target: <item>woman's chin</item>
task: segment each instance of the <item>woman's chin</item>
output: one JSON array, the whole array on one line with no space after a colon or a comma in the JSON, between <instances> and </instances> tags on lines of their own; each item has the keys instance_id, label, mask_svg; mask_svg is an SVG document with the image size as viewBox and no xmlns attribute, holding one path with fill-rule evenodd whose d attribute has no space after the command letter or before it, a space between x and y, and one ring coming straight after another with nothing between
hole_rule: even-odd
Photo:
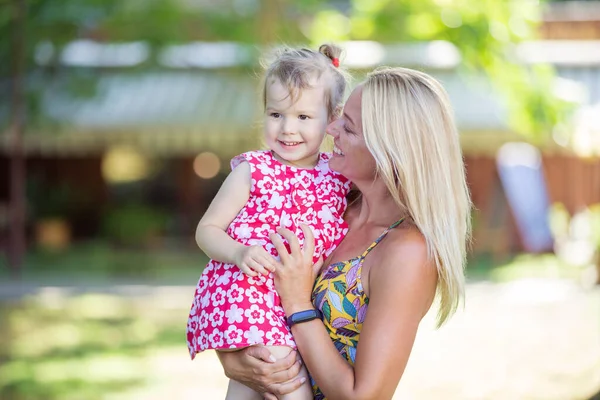
<instances>
[{"instance_id":1,"label":"woman's chin","mask_svg":"<svg viewBox=\"0 0 600 400\"><path fill-rule=\"evenodd\" d=\"M342 162L343 156L338 155L334 153L332 157L329 160L329 165L330 169L336 172L343 173L340 169L342 165Z\"/></svg>"}]
</instances>

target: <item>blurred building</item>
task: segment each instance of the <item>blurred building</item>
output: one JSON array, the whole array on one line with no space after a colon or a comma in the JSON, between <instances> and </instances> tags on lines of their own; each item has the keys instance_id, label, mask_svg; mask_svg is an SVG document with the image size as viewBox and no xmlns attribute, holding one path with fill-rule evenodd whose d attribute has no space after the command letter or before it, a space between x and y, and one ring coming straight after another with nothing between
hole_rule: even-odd
<instances>
[{"instance_id":1,"label":"blurred building","mask_svg":"<svg viewBox=\"0 0 600 400\"><path fill-rule=\"evenodd\" d=\"M97 236L107 207L134 201L167 210L173 215L168 234L188 238L228 171L228 161L233 155L260 146L260 117L262 110L257 67L251 63L253 48L233 43L194 43L168 47L159 55L161 69L137 71L136 67L144 63L149 53L144 43L104 44L81 40L68 45L60 55L65 70L48 82L42 77L32 77L44 89L39 105L47 119L27 134L25 143L29 176L43 182L38 189L51 198L56 187L69 186L69 199L57 203L52 213L64 215L70 220L75 237ZM468 177L476 210L475 250L501 254L522 249L522 243L499 181L495 157L500 145L520 138L509 130L507 111L484 76L466 76L456 72L461 56L452 44L445 42L387 45L359 42L346 44L346 63L359 78L363 72L379 64L410 66L425 69L441 80L448 91L455 109L468 170ZM521 44L517 51L522 63L551 63L561 78L558 89L564 96L578 100L592 124L600 114L600 84L600 13L598 3L554 4L546 13L539 41ZM600 199L600 163L579 157L562 146L558 136L556 144L543 149L543 164L550 201L562 201L571 212ZM5 140L1 145L5 155L0 156L0 202L8 202L8 144ZM41 45L35 59L43 65L52 49ZM73 87L83 87L93 81L86 93L73 92ZM35 200L42 203L47 199L38 195Z\"/></svg>"}]
</instances>

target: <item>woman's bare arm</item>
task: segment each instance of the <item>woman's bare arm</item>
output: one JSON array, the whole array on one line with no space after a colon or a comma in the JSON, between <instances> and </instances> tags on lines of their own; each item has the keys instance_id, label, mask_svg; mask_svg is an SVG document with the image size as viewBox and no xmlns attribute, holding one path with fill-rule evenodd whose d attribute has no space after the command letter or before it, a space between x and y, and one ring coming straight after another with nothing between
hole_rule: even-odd
<instances>
[{"instance_id":1,"label":"woman's bare arm","mask_svg":"<svg viewBox=\"0 0 600 400\"><path fill-rule=\"evenodd\" d=\"M309 372L329 400L376 399L391 399L407 364L420 321L430 307L434 297L437 280L436 267L428 260L425 243L421 236L409 234L401 240L387 243L376 267L372 268L369 275L369 307L361 333L354 367L341 358L321 321L317 320L294 325L292 331L300 353ZM298 250L298 245L292 245L293 237L285 236L292 250L291 257L282 256L283 270L277 267L276 286L280 294L287 315L312 307L310 299L297 288L310 280L305 277L311 267L306 259L299 261L300 257L294 255Z\"/></svg>"}]
</instances>

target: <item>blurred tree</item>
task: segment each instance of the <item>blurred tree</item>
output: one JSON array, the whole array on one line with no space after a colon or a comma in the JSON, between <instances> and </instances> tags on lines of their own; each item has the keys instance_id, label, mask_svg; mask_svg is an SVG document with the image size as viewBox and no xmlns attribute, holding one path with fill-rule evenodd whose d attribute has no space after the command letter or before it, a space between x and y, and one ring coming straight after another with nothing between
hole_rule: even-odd
<instances>
[{"instance_id":1,"label":"blurred tree","mask_svg":"<svg viewBox=\"0 0 600 400\"><path fill-rule=\"evenodd\" d=\"M11 84L12 90L0 90L0 101L10 101L12 109L9 130L11 137L11 230L11 264L15 269L20 263L24 241L24 188L25 170L21 140L24 131L43 116L39 111L39 86L64 69L60 62L61 51L71 40L84 38L110 42L144 40L154 49L169 43L193 40L220 41L233 41L251 44L323 42L349 40L371 40L387 43L446 40L457 46L462 53L464 69L485 74L505 96L510 109L513 129L533 141L545 141L566 112L566 103L553 96L553 70L548 67L519 65L513 51L516 42L534 37L542 6L537 0L382 0L218 0L212 1L182 0L0 0L0 59L11 61L0 65L0 89ZM43 53L46 60L43 67L34 61ZM151 67L156 57L150 57L141 67Z\"/></svg>"},{"instance_id":2,"label":"blurred tree","mask_svg":"<svg viewBox=\"0 0 600 400\"><path fill-rule=\"evenodd\" d=\"M554 73L550 66L524 66L517 61L514 45L521 41L535 39L537 26L540 22L543 3L535 0L308 0L293 2L286 0L231 0L217 2L203 11L201 36L207 40L228 40L252 43L301 43L310 42L314 45L329 41L370 40L387 43L445 40L451 42L460 50L463 60L461 67L466 72L484 73L506 99L505 103L509 109L512 129L538 145L548 139L559 121L563 120L570 109L569 104L556 97L553 92Z\"/></svg>"},{"instance_id":3,"label":"blurred tree","mask_svg":"<svg viewBox=\"0 0 600 400\"><path fill-rule=\"evenodd\" d=\"M8 130L3 134L10 135L10 216L9 263L13 276L18 277L25 249L25 184L26 174L22 142L26 127L42 117L39 112L39 81L45 81L48 75L56 75L61 70L60 57L62 48L73 40L84 38L115 41L132 40L144 40L155 48L166 43L183 40L187 37L186 24L188 14L184 12L181 2L174 0L153 0L149 1L117 0L3 0L0 4L0 59L10 61L0 64L0 89L10 86L11 90L0 90L0 101L10 103ZM42 45L47 57L44 68L34 61L41 51Z\"/></svg>"}]
</instances>

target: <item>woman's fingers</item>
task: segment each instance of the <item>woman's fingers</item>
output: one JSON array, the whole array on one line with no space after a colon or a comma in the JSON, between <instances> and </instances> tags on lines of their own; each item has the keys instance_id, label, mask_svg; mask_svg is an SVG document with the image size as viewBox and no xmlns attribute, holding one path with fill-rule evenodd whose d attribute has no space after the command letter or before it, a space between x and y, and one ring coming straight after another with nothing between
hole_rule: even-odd
<instances>
[{"instance_id":1,"label":"woman's fingers","mask_svg":"<svg viewBox=\"0 0 600 400\"><path fill-rule=\"evenodd\" d=\"M299 224L304 236L303 254L306 261L311 261L314 253L315 246L315 242L314 235L311 228L305 224Z\"/></svg>"},{"instance_id":2,"label":"woman's fingers","mask_svg":"<svg viewBox=\"0 0 600 400\"><path fill-rule=\"evenodd\" d=\"M296 390L304 383L299 376L296 378L286 383L276 384L270 385L268 390L273 393L279 396L285 395L290 393Z\"/></svg>"},{"instance_id":3,"label":"woman's fingers","mask_svg":"<svg viewBox=\"0 0 600 400\"><path fill-rule=\"evenodd\" d=\"M324 261L323 256L321 256L313 266L313 273L315 276L319 275L319 273L323 265Z\"/></svg>"},{"instance_id":4,"label":"woman's fingers","mask_svg":"<svg viewBox=\"0 0 600 400\"><path fill-rule=\"evenodd\" d=\"M290 257L290 255L287 250L285 246L283 241L279 235L275 233L271 233L269 236L274 246L278 253L282 263L284 263L284 264L289 261Z\"/></svg>"},{"instance_id":5,"label":"woman's fingers","mask_svg":"<svg viewBox=\"0 0 600 400\"><path fill-rule=\"evenodd\" d=\"M248 347L248 348L244 350L248 356L252 357L256 359L261 360L268 363L275 363L277 360L267 348L259 345ZM279 361L288 359L286 358Z\"/></svg>"},{"instance_id":6,"label":"woman's fingers","mask_svg":"<svg viewBox=\"0 0 600 400\"><path fill-rule=\"evenodd\" d=\"M297 237L293 232L286 228L279 228L277 231L281 236L287 240L290 246L291 253L289 253L293 255L298 254L301 252L301 247L299 241Z\"/></svg>"},{"instance_id":7,"label":"woman's fingers","mask_svg":"<svg viewBox=\"0 0 600 400\"><path fill-rule=\"evenodd\" d=\"M286 383L297 377L302 367L300 360L296 360L291 367L285 370L273 373L270 378L275 382L281 383L286 382Z\"/></svg>"}]
</instances>

